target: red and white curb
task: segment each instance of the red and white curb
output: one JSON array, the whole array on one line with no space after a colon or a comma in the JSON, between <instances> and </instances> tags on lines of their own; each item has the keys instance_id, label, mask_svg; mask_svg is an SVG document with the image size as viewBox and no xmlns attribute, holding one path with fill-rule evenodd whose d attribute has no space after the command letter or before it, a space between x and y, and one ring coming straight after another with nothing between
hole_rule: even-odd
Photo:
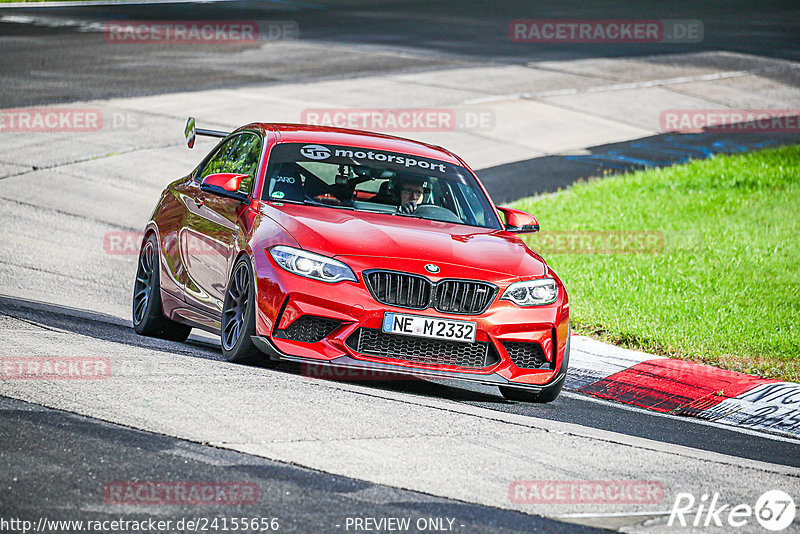
<instances>
[{"instance_id":1,"label":"red and white curb","mask_svg":"<svg viewBox=\"0 0 800 534\"><path fill-rule=\"evenodd\" d=\"M751 375L720 369L715 367L655 356L606 344L583 336L573 336L571 342L570 366L565 387L573 391L664 413L701 418L719 423L759 430L800 438L800 384L759 378Z\"/></svg>"}]
</instances>

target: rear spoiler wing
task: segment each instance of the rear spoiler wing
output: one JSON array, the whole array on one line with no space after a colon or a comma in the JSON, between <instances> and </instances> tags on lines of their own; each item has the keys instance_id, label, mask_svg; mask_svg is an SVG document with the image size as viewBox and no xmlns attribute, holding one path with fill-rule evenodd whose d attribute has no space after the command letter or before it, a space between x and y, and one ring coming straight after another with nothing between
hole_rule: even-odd
<instances>
[{"instance_id":1,"label":"rear spoiler wing","mask_svg":"<svg viewBox=\"0 0 800 534\"><path fill-rule=\"evenodd\" d=\"M189 117L186 122L185 131L185 136L187 141L187 145L190 149L193 148L196 137L198 135L220 138L227 137L230 133L216 130L200 129L196 129L196 122L194 117Z\"/></svg>"}]
</instances>

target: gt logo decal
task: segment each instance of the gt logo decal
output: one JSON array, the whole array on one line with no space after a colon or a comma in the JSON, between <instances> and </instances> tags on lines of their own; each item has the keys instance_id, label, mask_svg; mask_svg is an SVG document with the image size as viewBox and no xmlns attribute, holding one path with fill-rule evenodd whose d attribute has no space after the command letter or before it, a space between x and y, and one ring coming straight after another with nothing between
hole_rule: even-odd
<instances>
[{"instance_id":1,"label":"gt logo decal","mask_svg":"<svg viewBox=\"0 0 800 534\"><path fill-rule=\"evenodd\" d=\"M331 152L327 147L320 145L310 144L312 145L306 145L301 148L300 151L302 155L310 159L317 160L321 160L329 158L331 156Z\"/></svg>"}]
</instances>

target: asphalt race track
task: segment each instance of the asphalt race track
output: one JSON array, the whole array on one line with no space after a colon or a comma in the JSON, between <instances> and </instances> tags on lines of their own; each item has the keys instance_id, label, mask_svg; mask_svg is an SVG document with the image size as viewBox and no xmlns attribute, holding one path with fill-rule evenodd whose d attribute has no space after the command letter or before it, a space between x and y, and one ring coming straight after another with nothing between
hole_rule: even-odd
<instances>
[{"instance_id":1,"label":"asphalt race track","mask_svg":"<svg viewBox=\"0 0 800 534\"><path fill-rule=\"evenodd\" d=\"M641 103L660 98L661 106L800 107L800 10L793 2L722 2L670 7L657 2L584 3L482 2L232 2L52 8L0 8L0 108L65 105L90 106L138 120L136 128L106 130L90 135L0 132L0 356L103 357L111 364L109 377L92 381L0 381L0 531L22 532L2 520L163 520L173 524L153 531L194 531L185 522L238 517L277 519L280 532L386 532L404 529L355 520L408 519L411 532L591 532L606 529L628 532L766 532L753 516L740 528L696 525L683 528L667 522L678 495L713 496L730 505L755 504L764 491L780 489L799 499L800 443L795 439L619 405L565 390L553 404L534 405L505 401L494 388L443 381L403 380L347 381L284 363L275 368L234 365L222 360L217 339L197 332L184 344L139 337L131 329L127 310L136 256L109 250L108 236L141 230L162 186L186 171L212 146L202 139L192 153L181 146L182 118L193 109L213 127L233 128L255 109L293 118L302 106L359 105L360 100L446 107L452 100L485 102L498 121L497 131L419 134L458 151L479 170L497 201L553 190L613 164L625 150L662 154L666 136L652 126L654 113ZM704 22L705 39L693 44L522 45L508 41L508 21L534 18L621 19L692 19ZM297 22L298 38L242 45L108 45L98 27L108 20L245 20ZM232 482L256 489L255 501L229 504L121 504L108 496L110 485L169 481L206 484ZM519 481L632 481L656 485L661 493L653 500L532 502L513 494ZM696 136L686 143L732 151L799 142L797 132L736 137ZM512 117L521 109L564 122L545 134L528 133ZM531 184L528 175L550 175L553 181ZM54 532L83 531L74 525L42 529ZM634 101L629 117L607 111L623 109ZM482 73L471 88L468 73ZM785 532L800 532L799 518ZM502 137L520 136L504 147ZM566 135L590 123L578 136ZM720 82L708 73L725 72ZM673 153L665 164L684 158Z\"/></svg>"},{"instance_id":2,"label":"asphalt race track","mask_svg":"<svg viewBox=\"0 0 800 534\"><path fill-rule=\"evenodd\" d=\"M318 472L253 456L200 445L157 434L152 434L14 400L1 398L2 432L10 437L4 443L4 470L16 472L27 472L32 464L37 466L36 474L13 486L14 493L22 497L4 505L4 516L23 518L41 516L54 519L63 514L65 504L72 503L83 510L81 517L86 520L101 520L113 515L113 506L103 505L103 489L96 484L96 479L165 478L180 480L234 480L256 485L263 500L270 504L241 505L225 510L228 515L277 518L281 531L324 532L336 525L346 525L347 518L388 516L410 518L413 523L431 518L448 518L461 532L543 532L560 531L581 533L595 530L516 512L479 506ZM175 524L183 518L199 517L195 506L181 506L158 514L158 521L172 520ZM148 518L147 511L125 515L133 521ZM98 503L94 511L86 504L91 502Z\"/></svg>"},{"instance_id":3,"label":"asphalt race track","mask_svg":"<svg viewBox=\"0 0 800 534\"><path fill-rule=\"evenodd\" d=\"M275 370L231 365L221 361L216 346L198 338L184 345L141 338L111 319L52 306L2 299L3 345L13 354L32 352L86 354L89 349L111 357L114 378L91 385L66 385L54 396L53 387L3 385L8 394L37 401L32 405L8 399L3 403L4 482L19 499L8 511L35 522L45 511L50 519L137 517L150 515L150 509L121 508L103 500L104 486L118 480L232 480L256 483L263 498L258 508L243 506L242 515L270 514L279 518L288 531L329 530L351 515L324 513L306 503L353 496L363 490L378 505L377 516L418 517L419 512L459 518L465 532L486 532L488 523L513 531L569 531L575 528L503 512L493 507L486 518L463 502L435 500L443 508L416 508L402 503L432 499L419 485L431 485L448 493L469 494L486 474L484 469L466 459L452 461L439 458L430 447L446 447L465 453L487 446L506 458L520 455L537 466L521 478L582 479L594 471L611 478L626 473L663 481L666 494L675 486L704 488L710 479L729 493L738 485L728 479L738 473L790 490L799 450L796 442L727 430L591 401L570 393L543 407L507 403L491 390L465 390L454 385L419 382L351 383L310 377L300 369L286 364ZM334 477L254 457L286 457L307 450L303 465L318 465L314 458L330 447L340 467L358 477ZM400 495L369 480L400 477L402 465L413 466L412 492ZM642 519L636 513L664 511L659 509L627 510L622 517L601 517L601 525ZM158 511L161 519L211 514L196 508ZM366 462L387 445L395 451L375 471ZM590 457L623 450L626 457L601 460L597 472ZM342 428L340 410L359 410L359 419ZM99 419L124 422L122 427L68 413L103 413ZM289 428L267 428L287 413L293 414ZM191 442L256 453L239 456ZM534 452L506 451L513 443L534 446ZM536 447L567 447L558 454L535 452ZM289 497L276 498L275 484L286 486ZM214 515L223 515L228 509L212 508ZM387 417L397 420L390 424L377 422ZM451 421L459 425L455 431L447 429ZM174 433L188 441L167 438ZM410 450L393 449L405 443ZM86 513L67 513L73 507ZM60 409L50 411L35 403Z\"/></svg>"},{"instance_id":4,"label":"asphalt race track","mask_svg":"<svg viewBox=\"0 0 800 534\"><path fill-rule=\"evenodd\" d=\"M233 85L262 84L446 67L493 64L525 64L533 62L723 50L780 59L800 60L800 19L795 2L781 1L758 4L744 0L717 2L695 2L672 6L653 1L589 2L576 6L551 2L505 1L478 2L442 1L365 1L337 0L320 2L238 1L192 5L171 4L69 8L3 9L0 13L0 35L5 36L0 64L0 99L5 107L225 87ZM216 20L297 21L299 28L296 38L273 42L265 55L254 45L206 45L177 50L159 44L104 46L103 33L86 31L89 26L116 20L176 20ZM513 19L694 19L703 21L705 33L702 43L666 44L619 43L583 45L547 44L529 45L513 43L508 39L508 25Z\"/></svg>"}]
</instances>

